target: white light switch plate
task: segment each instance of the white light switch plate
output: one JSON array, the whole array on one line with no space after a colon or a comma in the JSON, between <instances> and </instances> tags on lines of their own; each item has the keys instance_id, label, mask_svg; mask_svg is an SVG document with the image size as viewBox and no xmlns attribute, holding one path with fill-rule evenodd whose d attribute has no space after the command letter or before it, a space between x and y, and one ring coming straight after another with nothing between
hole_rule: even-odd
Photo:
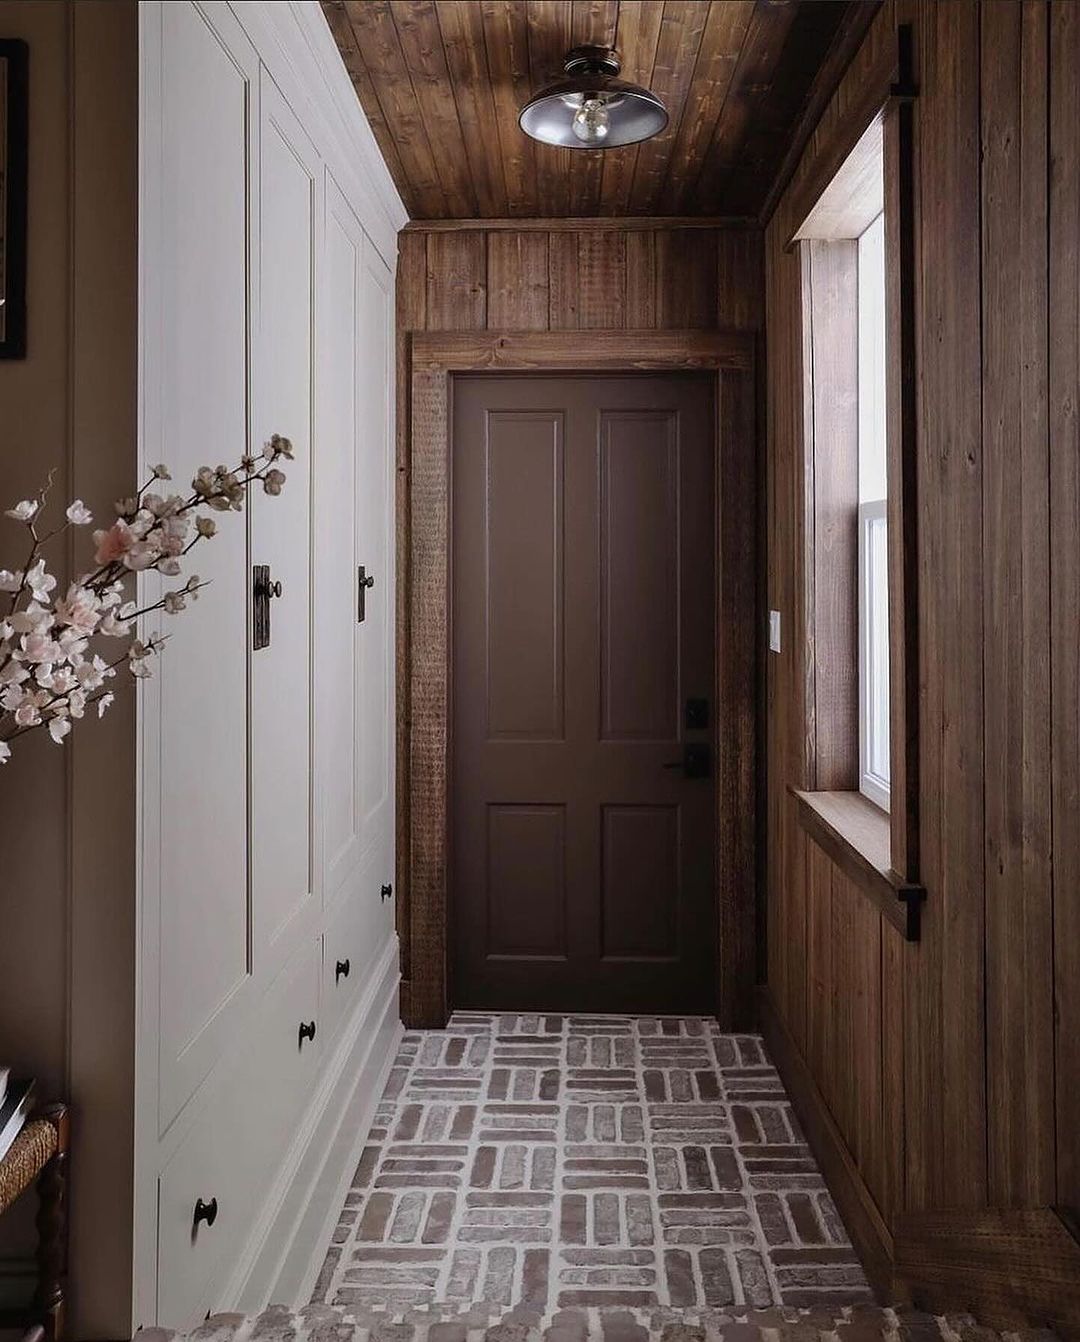
<instances>
[{"instance_id":1,"label":"white light switch plate","mask_svg":"<svg viewBox=\"0 0 1080 1342\"><path fill-rule=\"evenodd\" d=\"M776 610L769 610L769 650L777 654L781 649L781 613Z\"/></svg>"}]
</instances>

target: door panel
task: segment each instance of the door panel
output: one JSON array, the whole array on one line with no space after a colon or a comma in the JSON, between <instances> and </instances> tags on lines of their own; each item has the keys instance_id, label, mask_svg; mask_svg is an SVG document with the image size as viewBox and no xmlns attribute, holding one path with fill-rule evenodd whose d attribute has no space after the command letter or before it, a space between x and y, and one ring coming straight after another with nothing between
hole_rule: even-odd
<instances>
[{"instance_id":1,"label":"door panel","mask_svg":"<svg viewBox=\"0 0 1080 1342\"><path fill-rule=\"evenodd\" d=\"M679 888L679 814L677 806L603 806L602 868L603 876L603 931L602 954L605 958L672 959L678 956L678 902L661 896Z\"/></svg>"},{"instance_id":2,"label":"door panel","mask_svg":"<svg viewBox=\"0 0 1080 1342\"><path fill-rule=\"evenodd\" d=\"M271 644L251 654L252 724L252 850L256 963L266 954L270 973L280 964L291 942L286 933L308 909L314 909L311 828L311 590L312 374L314 323L313 281L318 165L316 154L275 84L262 72L259 208L259 343L260 357L258 442L278 431L293 440L296 460L286 464L287 486L279 498L251 497L253 563L269 565L271 580L282 584L282 595L271 602Z\"/></svg>"},{"instance_id":3,"label":"door panel","mask_svg":"<svg viewBox=\"0 0 1080 1342\"><path fill-rule=\"evenodd\" d=\"M160 833L160 1124L163 1131L197 1087L221 1051L251 980L247 832L247 575L249 571L246 516L223 517L215 540L198 548L198 574L212 586L192 605L157 668L160 703L160 749L169 766L160 772L160 798L155 800ZM229 46L194 5L163 7L161 154L170 171L163 173L161 299L162 364L170 373L160 381L161 442L153 457L167 461L180 491L201 464L235 461L248 444L249 222L247 167L255 148L252 109L258 64L239 34L231 33Z\"/></svg>"},{"instance_id":4,"label":"door panel","mask_svg":"<svg viewBox=\"0 0 1080 1342\"><path fill-rule=\"evenodd\" d=\"M601 600L600 625L602 737L609 740L649 739L670 740L678 736L678 618L679 452L677 416L673 412L636 414L604 412L600 421L600 534ZM651 648L651 656L636 655L642 646Z\"/></svg>"},{"instance_id":5,"label":"door panel","mask_svg":"<svg viewBox=\"0 0 1080 1342\"><path fill-rule=\"evenodd\" d=\"M320 554L321 581L317 592L318 704L334 706L332 715L320 710L318 722L322 785L319 809L322 832L324 899L331 900L358 860L362 824L359 779L359 697L355 660L356 599L356 462L360 430L358 313L362 273L363 233L352 210L331 179L327 176L322 295L324 336L320 361L320 387L318 399Z\"/></svg>"},{"instance_id":6,"label":"door panel","mask_svg":"<svg viewBox=\"0 0 1080 1342\"><path fill-rule=\"evenodd\" d=\"M486 572L487 739L561 739L563 734L562 671L562 427L559 415L501 412L489 416L486 449Z\"/></svg>"},{"instance_id":7,"label":"door panel","mask_svg":"<svg viewBox=\"0 0 1080 1342\"><path fill-rule=\"evenodd\" d=\"M487 837L488 955L492 957L566 957L566 856L565 807L558 805L501 805L487 806Z\"/></svg>"},{"instance_id":8,"label":"door panel","mask_svg":"<svg viewBox=\"0 0 1080 1342\"><path fill-rule=\"evenodd\" d=\"M362 564L374 584L365 591L363 622L353 619L359 680L359 769L361 847L364 857L393 834L394 758L394 581L392 531L393 503L393 278L366 235L364 239L359 314L361 427L358 445L356 558L350 576L356 581L356 566Z\"/></svg>"},{"instance_id":9,"label":"door panel","mask_svg":"<svg viewBox=\"0 0 1080 1342\"><path fill-rule=\"evenodd\" d=\"M680 376L568 377L471 376L455 379L453 436L453 776L452 803L454 998L458 1006L631 1011L694 1010L711 1004L713 953L713 783L671 767L689 741L708 748L710 732L683 730L685 699L711 699L713 687L713 400L709 378Z\"/></svg>"}]
</instances>

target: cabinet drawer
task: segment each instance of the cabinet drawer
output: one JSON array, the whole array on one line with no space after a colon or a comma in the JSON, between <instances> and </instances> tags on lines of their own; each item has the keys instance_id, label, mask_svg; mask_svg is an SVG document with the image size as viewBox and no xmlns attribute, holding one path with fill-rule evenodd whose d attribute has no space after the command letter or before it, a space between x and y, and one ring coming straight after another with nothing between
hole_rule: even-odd
<instances>
[{"instance_id":1,"label":"cabinet drawer","mask_svg":"<svg viewBox=\"0 0 1080 1342\"><path fill-rule=\"evenodd\" d=\"M158 1324L172 1328L189 1328L220 1303L217 1298L255 1226L261 1200L270 1188L293 1127L316 1075L320 1040L299 1042L299 1025L317 1020L318 980L318 944L306 937L250 1018L248 1037L238 1041L232 1057L223 1059L210 1083L215 1089L206 1106L160 1174L158 1222ZM197 1198L210 1209L212 1224L204 1216L195 1224Z\"/></svg>"},{"instance_id":2,"label":"cabinet drawer","mask_svg":"<svg viewBox=\"0 0 1080 1342\"><path fill-rule=\"evenodd\" d=\"M323 1013L327 1029L327 1039L333 1034L353 1003L365 978L367 958L364 899L378 901L377 887L372 894L370 875L354 887L353 882L332 909L323 940Z\"/></svg>"}]
</instances>

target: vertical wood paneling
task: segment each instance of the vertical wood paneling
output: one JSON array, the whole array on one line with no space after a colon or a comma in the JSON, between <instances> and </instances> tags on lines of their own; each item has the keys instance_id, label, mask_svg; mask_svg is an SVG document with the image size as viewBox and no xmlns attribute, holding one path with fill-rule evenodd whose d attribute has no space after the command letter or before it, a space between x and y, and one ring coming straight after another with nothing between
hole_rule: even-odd
<instances>
[{"instance_id":1,"label":"vertical wood paneling","mask_svg":"<svg viewBox=\"0 0 1080 1342\"><path fill-rule=\"evenodd\" d=\"M682 231L666 228L655 233L657 289L656 296L656 325L662 329L710 329L717 324L715 301L718 268L716 232L710 229Z\"/></svg>"},{"instance_id":2,"label":"vertical wood paneling","mask_svg":"<svg viewBox=\"0 0 1080 1342\"><path fill-rule=\"evenodd\" d=\"M651 329L656 326L656 257L655 234L651 231L631 231L625 237L626 273L625 295L626 299L626 326L630 329Z\"/></svg>"},{"instance_id":3,"label":"vertical wood paneling","mask_svg":"<svg viewBox=\"0 0 1080 1342\"><path fill-rule=\"evenodd\" d=\"M576 233L561 231L550 234L549 240L550 290L550 330L566 330L577 329L579 325L579 304L580 286L578 261L579 257L578 238Z\"/></svg>"},{"instance_id":4,"label":"vertical wood paneling","mask_svg":"<svg viewBox=\"0 0 1080 1342\"><path fill-rule=\"evenodd\" d=\"M924 693L920 735L923 771L920 819L924 879L928 890L920 949L907 980L911 1055L908 1070L908 1207L983 1205L986 1195L986 1120L984 1050L984 930L982 502L979 204L979 5L922 3L920 7L919 195L920 209L919 285L922 350L918 375L919 457L920 627Z\"/></svg>"},{"instance_id":5,"label":"vertical wood paneling","mask_svg":"<svg viewBox=\"0 0 1080 1342\"><path fill-rule=\"evenodd\" d=\"M887 0L810 142L767 232L768 374L767 415L768 605L781 611L788 637L780 654L769 654L767 675L769 992L793 1037L808 1017L804 1054L868 1189L887 1220L929 1208L960 1217L962 1208L1080 1206L1080 1053L1075 1028L1080 1009L1080 473L1080 7L1066 0L983 6L973 0ZM920 943L904 944L889 927L871 926L853 891L854 937L844 919L844 881L792 827L785 792L814 764L797 749L814 711L799 675L803 621L815 598L810 538L799 535L804 500L816 483L805 471L801 432L814 409L805 405L799 262L785 250L801 188L830 156L830 137L864 93L902 21L914 24L919 93L911 107L915 162L913 316L916 403L914 415L918 658L918 853L927 895ZM823 889L827 889L834 935L822 945ZM826 1025L820 1007L830 993L837 1009Z\"/></svg>"},{"instance_id":6,"label":"vertical wood paneling","mask_svg":"<svg viewBox=\"0 0 1080 1342\"><path fill-rule=\"evenodd\" d=\"M1057 1203L1080 1208L1080 1057L1076 1023L1080 1020L1080 836L1076 819L1080 812L1080 544L1080 284L1080 7L1067 0L1054 0L1050 14L1050 127L1051 147L1049 290L1050 363L1049 370L1051 606L1053 637L1051 653L1053 730L1051 754L1054 850L1054 979L1056 1006L1056 1065Z\"/></svg>"},{"instance_id":7,"label":"vertical wood paneling","mask_svg":"<svg viewBox=\"0 0 1080 1342\"><path fill-rule=\"evenodd\" d=\"M761 329L763 325L763 310L765 301L763 236L760 232L748 230L727 230L716 234L717 252L717 321L720 326L733 326L740 329Z\"/></svg>"},{"instance_id":8,"label":"vertical wood paneling","mask_svg":"<svg viewBox=\"0 0 1080 1342\"><path fill-rule=\"evenodd\" d=\"M485 234L477 232L447 232L427 235L427 327L432 330L463 330L482 329L486 326L487 239Z\"/></svg>"},{"instance_id":9,"label":"vertical wood paneling","mask_svg":"<svg viewBox=\"0 0 1080 1342\"><path fill-rule=\"evenodd\" d=\"M495 232L488 237L487 324L491 329L524 330L547 330L549 311L549 273L548 234L537 231L523 232Z\"/></svg>"},{"instance_id":10,"label":"vertical wood paneling","mask_svg":"<svg viewBox=\"0 0 1080 1342\"><path fill-rule=\"evenodd\" d=\"M1053 954L1049 759L1050 754L1049 481L1047 413L1047 131L1046 6L1039 0L1021 5L987 6L982 9L983 499L986 855L987 1103L995 1121L988 1125L988 1194L993 1206L1049 1205L1054 1197Z\"/></svg>"},{"instance_id":11,"label":"vertical wood paneling","mask_svg":"<svg viewBox=\"0 0 1080 1342\"><path fill-rule=\"evenodd\" d=\"M598 329L615 329L625 325L626 256L625 234L619 231L582 232L578 239L578 282L579 286L578 323L581 328Z\"/></svg>"}]
</instances>

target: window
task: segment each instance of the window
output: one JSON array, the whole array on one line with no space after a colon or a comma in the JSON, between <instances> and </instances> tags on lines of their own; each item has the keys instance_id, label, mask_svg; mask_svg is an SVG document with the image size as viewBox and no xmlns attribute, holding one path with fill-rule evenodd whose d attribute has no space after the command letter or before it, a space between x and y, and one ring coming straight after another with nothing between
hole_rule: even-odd
<instances>
[{"instance_id":1,"label":"window","mask_svg":"<svg viewBox=\"0 0 1080 1342\"><path fill-rule=\"evenodd\" d=\"M884 215L880 213L857 239L858 451L858 607L859 791L886 810L890 799L889 602L888 582L886 430L886 341Z\"/></svg>"}]
</instances>

